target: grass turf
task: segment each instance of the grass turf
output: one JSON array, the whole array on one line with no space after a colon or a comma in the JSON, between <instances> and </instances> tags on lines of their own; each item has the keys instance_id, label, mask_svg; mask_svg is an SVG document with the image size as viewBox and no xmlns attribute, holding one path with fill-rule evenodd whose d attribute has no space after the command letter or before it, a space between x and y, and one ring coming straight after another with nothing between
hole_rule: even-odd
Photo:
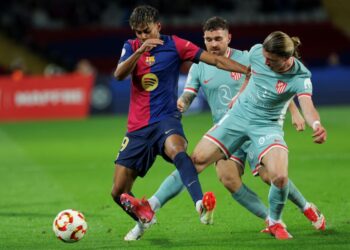
<instances>
[{"instance_id":1,"label":"grass turf","mask_svg":"<svg viewBox=\"0 0 350 250\"><path fill-rule=\"evenodd\" d=\"M189 194L185 191L161 209L157 215L158 223L151 228L139 242L123 242L123 237L135 223L113 203L110 193L114 169L113 162L125 133L126 117L95 117L81 121L58 121L14 123L0 124L0 249L155 249L159 248L184 249L350 249L349 182L350 170L348 166L350 161L349 144L350 108L346 107L320 108L323 123L328 130L329 138L325 145L312 144L310 130L300 133L295 132L288 118L285 125L287 142L290 150L289 176L306 197L316 204L326 216L328 229L324 232L317 232L294 205L289 201L284 211L284 220L295 239L284 242L274 240L271 236L259 233L265 224L236 203L218 181L213 167L208 168L200 177L204 191L215 191L217 198L217 208L215 212L215 223L212 227L200 224ZM56 239L52 231L52 221L58 212L68 208L78 209L84 213L88 222L88 232L84 239L77 243L71 244L63 243ZM175 168L159 158L145 178L137 180L133 190L136 195L150 197L169 173ZM184 117L183 123L189 140L189 153L211 124L210 113ZM245 183L260 195L263 201L267 203L268 187L258 178L252 177L248 170L243 178Z\"/></svg>"}]
</instances>

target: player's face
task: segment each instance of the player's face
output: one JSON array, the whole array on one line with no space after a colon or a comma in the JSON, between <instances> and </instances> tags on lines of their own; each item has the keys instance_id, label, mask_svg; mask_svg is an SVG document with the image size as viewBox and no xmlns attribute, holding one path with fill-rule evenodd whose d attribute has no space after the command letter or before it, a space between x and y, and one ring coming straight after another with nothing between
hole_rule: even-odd
<instances>
[{"instance_id":1,"label":"player's face","mask_svg":"<svg viewBox=\"0 0 350 250\"><path fill-rule=\"evenodd\" d=\"M224 55L227 50L229 44L231 40L231 34L229 34L227 30L219 29L215 30L207 31L204 32L204 41L208 52L217 55Z\"/></svg>"},{"instance_id":2,"label":"player's face","mask_svg":"<svg viewBox=\"0 0 350 250\"><path fill-rule=\"evenodd\" d=\"M134 33L135 31L136 36L142 43L148 39L155 38L159 38L160 35L159 31L160 33L161 26L159 22L157 23L153 23L143 24L133 28Z\"/></svg>"},{"instance_id":3,"label":"player's face","mask_svg":"<svg viewBox=\"0 0 350 250\"><path fill-rule=\"evenodd\" d=\"M293 58L291 57L288 58L279 56L275 54L268 52L264 49L263 50L263 55L265 58L265 64L273 71L278 73L282 73L286 71L290 68L293 63Z\"/></svg>"}]
</instances>

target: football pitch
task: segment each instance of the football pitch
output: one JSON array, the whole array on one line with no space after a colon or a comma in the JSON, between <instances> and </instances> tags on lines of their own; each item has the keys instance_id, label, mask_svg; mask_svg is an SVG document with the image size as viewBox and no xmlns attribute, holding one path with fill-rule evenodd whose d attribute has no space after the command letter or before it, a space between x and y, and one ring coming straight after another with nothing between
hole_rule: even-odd
<instances>
[{"instance_id":1,"label":"football pitch","mask_svg":"<svg viewBox=\"0 0 350 250\"><path fill-rule=\"evenodd\" d=\"M213 226L201 225L188 192L184 192L164 206L157 214L158 223L145 233L141 241L131 242L123 242L123 236L134 226L134 222L112 201L110 193L114 168L113 162L124 136L126 124L126 116L113 116L93 117L86 120L9 123L0 123L0 249L189 249L350 249L350 144L350 107L319 108L323 123L328 131L328 141L323 145L312 144L311 129L299 133L294 130L288 117L285 123L286 139L290 149L289 176L308 200L316 204L327 218L327 231L317 232L293 203L288 202L284 210L283 219L294 239L287 241L277 241L269 235L258 233L264 226L264 222L248 212L235 202L217 179L214 167L210 167L200 175L203 191L214 191L218 199ZM52 228L52 221L58 212L70 208L77 209L84 213L88 224L88 232L80 242L71 244L62 242L55 238ZM173 166L159 157L146 177L137 180L133 190L137 197L151 197L165 177L174 170ZM184 116L183 123L188 138L190 153L201 137L211 126L210 113ZM252 176L248 168L242 180L259 195L267 205L268 187L258 178Z\"/></svg>"}]
</instances>

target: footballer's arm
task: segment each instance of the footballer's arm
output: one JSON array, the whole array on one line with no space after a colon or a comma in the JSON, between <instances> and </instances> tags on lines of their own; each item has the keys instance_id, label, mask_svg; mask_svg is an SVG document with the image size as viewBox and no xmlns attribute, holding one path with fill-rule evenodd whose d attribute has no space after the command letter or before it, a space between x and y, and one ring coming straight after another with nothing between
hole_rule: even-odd
<instances>
[{"instance_id":1,"label":"footballer's arm","mask_svg":"<svg viewBox=\"0 0 350 250\"><path fill-rule=\"evenodd\" d=\"M185 91L178 99L177 103L177 107L180 112L186 112L193 101L195 99L196 95L196 94L189 92Z\"/></svg>"},{"instance_id":2,"label":"footballer's arm","mask_svg":"<svg viewBox=\"0 0 350 250\"><path fill-rule=\"evenodd\" d=\"M307 96L299 96L298 98L300 106L307 124L312 128L314 132L313 134L314 142L320 144L325 142L327 138L327 134L326 130L322 125L320 121L320 117L316 109L315 108L313 103L311 97Z\"/></svg>"},{"instance_id":3,"label":"footballer's arm","mask_svg":"<svg viewBox=\"0 0 350 250\"><path fill-rule=\"evenodd\" d=\"M200 56L199 60L208 64L216 66L217 68L232 72L242 73L243 74L250 75L250 69L247 67L237 62L223 56L218 56L210 53L206 51L203 51Z\"/></svg>"},{"instance_id":4,"label":"footballer's arm","mask_svg":"<svg viewBox=\"0 0 350 250\"><path fill-rule=\"evenodd\" d=\"M294 101L295 100L291 100L291 101L288 108L290 113L291 113L292 123L296 130L299 131L304 131L305 129L305 121Z\"/></svg>"},{"instance_id":5,"label":"footballer's arm","mask_svg":"<svg viewBox=\"0 0 350 250\"><path fill-rule=\"evenodd\" d=\"M144 52L150 51L150 50L159 45L163 45L163 41L159 39L149 39L144 42L143 43L129 58L122 62L118 64L118 65L114 73L114 77L118 80L122 80L126 78L134 69L136 65L138 60Z\"/></svg>"}]
</instances>

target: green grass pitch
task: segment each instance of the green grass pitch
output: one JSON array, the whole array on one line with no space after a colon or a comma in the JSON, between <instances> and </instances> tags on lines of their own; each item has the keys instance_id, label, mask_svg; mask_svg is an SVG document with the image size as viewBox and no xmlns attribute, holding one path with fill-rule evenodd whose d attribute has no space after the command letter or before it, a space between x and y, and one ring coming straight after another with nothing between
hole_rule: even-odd
<instances>
[{"instance_id":1,"label":"green grass pitch","mask_svg":"<svg viewBox=\"0 0 350 250\"><path fill-rule=\"evenodd\" d=\"M264 226L264 222L250 214L235 202L217 179L214 167L209 167L200 177L204 191L215 191L217 198L214 226L207 226L200 223L189 195L185 191L161 209L157 215L158 223L149 230L139 242L123 242L123 237L134 224L113 202L110 195L114 167L113 162L125 133L126 117L95 117L80 121L58 121L11 123L0 124L0 249L192 249L350 249L350 148L349 144L350 107L335 107L333 108L320 108L321 117L329 135L327 143L323 145L312 144L311 129L298 133L292 128L289 117L285 122L286 138L290 151L289 175L308 200L314 202L326 216L328 229L324 232L317 232L294 205L288 201L283 218L294 239L282 242L259 232ZM52 231L52 221L58 212L68 208L72 208L82 211L86 216L89 228L85 238L78 243L70 244L64 243L56 239ZM159 158L145 178L137 180L133 192L139 197L152 195L166 176L175 168ZM184 117L183 122L189 141L189 153L211 124L210 114L206 113ZM248 170L243 178L244 182L259 194L263 201L267 203L268 187L258 178L253 178Z\"/></svg>"}]
</instances>

